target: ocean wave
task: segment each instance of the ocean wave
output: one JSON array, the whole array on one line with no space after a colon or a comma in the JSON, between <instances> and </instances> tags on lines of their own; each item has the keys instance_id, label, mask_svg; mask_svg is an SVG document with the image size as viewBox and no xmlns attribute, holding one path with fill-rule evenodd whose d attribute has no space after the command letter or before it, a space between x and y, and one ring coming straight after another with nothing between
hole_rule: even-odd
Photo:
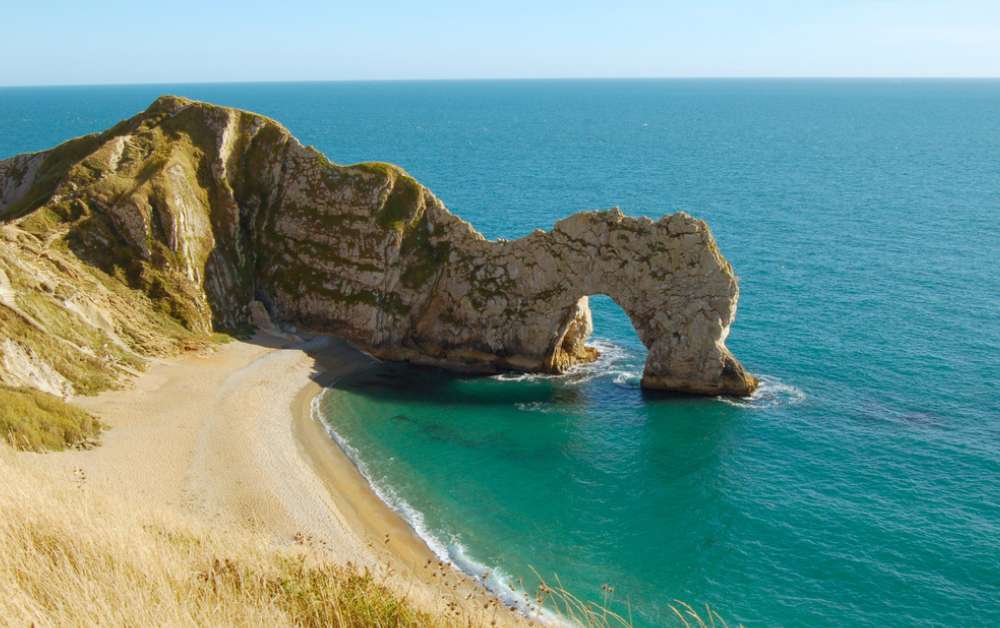
<instances>
[{"instance_id":1,"label":"ocean wave","mask_svg":"<svg viewBox=\"0 0 1000 628\"><path fill-rule=\"evenodd\" d=\"M593 362L574 365L562 373L556 374L512 372L495 375L491 379L508 382L525 382L553 380L568 385L580 385L598 378L609 378L613 384L628 388L638 388L641 375L641 367L636 368L635 363L638 357L629 350L606 339L596 338L589 343L598 350L600 354L597 360Z\"/></svg>"},{"instance_id":2,"label":"ocean wave","mask_svg":"<svg viewBox=\"0 0 1000 628\"><path fill-rule=\"evenodd\" d=\"M508 373L501 373L493 376L490 378L498 381L519 382L552 379L557 379L561 377L560 375L537 373L531 373L512 372Z\"/></svg>"},{"instance_id":3,"label":"ocean wave","mask_svg":"<svg viewBox=\"0 0 1000 628\"><path fill-rule=\"evenodd\" d=\"M354 446L322 419L321 400L329 390L326 389L312 399L311 406L312 416L357 468L377 497L405 520L414 532L440 561L475 580L507 606L516 608L525 617L550 625L569 625L561 618L547 609L538 607L531 596L513 586L513 579L498 568L490 568L472 558L464 545L454 535L448 542L444 542L428 528L423 513L415 508L392 487L374 477Z\"/></svg>"},{"instance_id":4,"label":"ocean wave","mask_svg":"<svg viewBox=\"0 0 1000 628\"><path fill-rule=\"evenodd\" d=\"M547 413L556 412L559 408L553 403L536 401L534 402L520 402L514 404L516 409L525 412L532 412Z\"/></svg>"},{"instance_id":5,"label":"ocean wave","mask_svg":"<svg viewBox=\"0 0 1000 628\"><path fill-rule=\"evenodd\" d=\"M753 409L771 408L776 406L795 405L804 401L807 397L804 391L792 385L785 383L774 376L762 375L757 389L750 397L736 398L718 397L720 401L734 406Z\"/></svg>"},{"instance_id":6,"label":"ocean wave","mask_svg":"<svg viewBox=\"0 0 1000 628\"><path fill-rule=\"evenodd\" d=\"M641 372L637 370L626 370L615 373L612 382L616 385L626 388L637 389L641 387Z\"/></svg>"}]
</instances>

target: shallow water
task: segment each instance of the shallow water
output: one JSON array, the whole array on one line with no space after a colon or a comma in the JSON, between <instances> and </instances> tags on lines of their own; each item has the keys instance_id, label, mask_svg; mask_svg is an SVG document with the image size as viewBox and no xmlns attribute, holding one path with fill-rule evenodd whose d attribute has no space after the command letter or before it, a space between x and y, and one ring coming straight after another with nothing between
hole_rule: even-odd
<instances>
[{"instance_id":1,"label":"shallow water","mask_svg":"<svg viewBox=\"0 0 1000 628\"><path fill-rule=\"evenodd\" d=\"M644 352L622 311L605 297L592 300L603 361L562 378L456 378L436 371L385 365L343 382L320 402L331 424L380 489L441 552L469 570L491 569L493 586L534 587L533 569L588 598L601 600L601 584L611 584L619 601L627 596L639 625L666 623L670 599L711 604L730 619L753 625L995 625L1000 623L1000 407L996 356L1000 350L1000 228L1000 81L517 81L0 89L0 156L47 147L74 135L105 128L166 91L259 111L276 118L336 161L387 160L401 164L489 237L518 237L576 210L620 205L626 212L653 215L681 208L707 220L741 278L742 299L728 345L766 383L752 401L679 398L644 393L636 387Z\"/></svg>"}]
</instances>

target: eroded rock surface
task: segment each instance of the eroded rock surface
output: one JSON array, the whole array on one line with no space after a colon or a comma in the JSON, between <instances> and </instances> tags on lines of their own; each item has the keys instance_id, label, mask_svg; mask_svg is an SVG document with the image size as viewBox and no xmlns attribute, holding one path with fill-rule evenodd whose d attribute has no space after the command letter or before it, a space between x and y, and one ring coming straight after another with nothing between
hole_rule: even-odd
<instances>
[{"instance_id":1,"label":"eroded rock surface","mask_svg":"<svg viewBox=\"0 0 1000 628\"><path fill-rule=\"evenodd\" d=\"M508 369L557 372L597 356L585 343L592 330L586 296L607 293L628 314L649 353L642 382L644 387L704 394L748 395L757 384L724 345L736 308L739 288L731 266L721 255L706 224L680 212L657 221L627 217L617 210L578 213L545 230L514 241L488 241L400 168L385 163L337 166L273 121L255 114L164 96L144 112L103 133L79 138L46 152L0 161L0 216L5 234L0 250L0 382L30 384L30 373L45 373L46 388L81 388L80 369L126 374L135 370L137 357L157 354L220 328L231 329L263 318L258 300L273 321L340 335L383 357L482 373ZM25 327L46 335L48 345L32 340Z\"/></svg>"}]
</instances>

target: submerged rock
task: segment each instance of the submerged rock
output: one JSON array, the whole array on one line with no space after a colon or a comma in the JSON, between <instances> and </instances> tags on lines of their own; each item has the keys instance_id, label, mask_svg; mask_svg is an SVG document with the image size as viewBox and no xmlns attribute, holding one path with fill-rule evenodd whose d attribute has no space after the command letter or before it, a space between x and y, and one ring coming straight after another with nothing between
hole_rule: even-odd
<instances>
[{"instance_id":1,"label":"submerged rock","mask_svg":"<svg viewBox=\"0 0 1000 628\"><path fill-rule=\"evenodd\" d=\"M0 219L8 233L0 242L0 271L6 271L0 310L0 338L18 344L18 356L0 360L0 382L24 384L22 373L53 371L79 387L80 373L67 366L83 354L106 373L131 372L136 356L149 355L208 332L268 320L345 337L380 357L475 372L515 370L559 372L598 354L585 343L593 328L586 296L606 293L628 314L649 352L642 381L644 387L701 394L746 395L757 385L724 344L737 309L738 287L731 265L722 257L706 224L680 212L656 221L625 216L618 210L579 213L519 240L490 242L399 167L381 163L336 166L313 148L303 146L277 122L258 115L174 97L161 97L142 113L105 132L73 140L49 151L0 161ZM48 306L59 301L36 280L41 276L67 291L82 292L90 317ZM56 346L44 346L18 330L33 324ZM2 366L24 360L31 355L35 370ZM25 317L29 300L48 317Z\"/></svg>"}]
</instances>

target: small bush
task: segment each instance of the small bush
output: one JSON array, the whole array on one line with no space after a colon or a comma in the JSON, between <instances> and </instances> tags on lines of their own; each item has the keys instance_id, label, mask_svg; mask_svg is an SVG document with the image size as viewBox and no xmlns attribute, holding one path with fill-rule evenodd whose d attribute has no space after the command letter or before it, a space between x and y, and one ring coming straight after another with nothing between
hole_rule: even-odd
<instances>
[{"instance_id":1,"label":"small bush","mask_svg":"<svg viewBox=\"0 0 1000 628\"><path fill-rule=\"evenodd\" d=\"M376 216L376 221L378 225L386 229L392 229L402 232L406 224L411 220L418 210L421 197L421 189L419 184L412 178L404 174L398 174L393 181L393 185L384 205L378 212Z\"/></svg>"}]
</instances>

